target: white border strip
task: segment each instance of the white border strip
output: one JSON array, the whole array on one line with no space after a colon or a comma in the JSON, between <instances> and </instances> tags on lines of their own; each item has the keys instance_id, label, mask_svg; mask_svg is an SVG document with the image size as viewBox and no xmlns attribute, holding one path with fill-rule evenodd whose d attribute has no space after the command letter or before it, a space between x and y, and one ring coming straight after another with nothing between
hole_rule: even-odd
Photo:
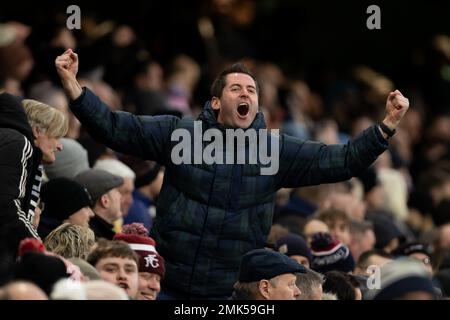
<instances>
[{"instance_id":1,"label":"white border strip","mask_svg":"<svg viewBox=\"0 0 450 320\"><path fill-rule=\"evenodd\" d=\"M143 251L156 252L156 251L155 247L151 245L141 244L133 244L129 243L130 248L136 251Z\"/></svg>"}]
</instances>

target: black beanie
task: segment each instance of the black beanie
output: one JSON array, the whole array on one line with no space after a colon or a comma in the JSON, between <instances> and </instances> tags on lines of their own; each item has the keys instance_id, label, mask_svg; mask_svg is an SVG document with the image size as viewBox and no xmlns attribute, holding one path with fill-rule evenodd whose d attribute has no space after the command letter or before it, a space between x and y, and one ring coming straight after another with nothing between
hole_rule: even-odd
<instances>
[{"instance_id":1,"label":"black beanie","mask_svg":"<svg viewBox=\"0 0 450 320\"><path fill-rule=\"evenodd\" d=\"M46 255L42 253L31 252L27 252L17 262L14 269L14 279L21 280L27 280L32 282L39 286L47 295L50 295L53 285L60 279L69 277L65 263L60 258Z\"/></svg>"},{"instance_id":2,"label":"black beanie","mask_svg":"<svg viewBox=\"0 0 450 320\"><path fill-rule=\"evenodd\" d=\"M44 208L42 213L42 217L49 218L61 222L67 219L71 215L84 207L91 206L92 204L91 198L87 190L83 186L76 182L67 178L55 178L44 184L41 191L41 199L44 204Z\"/></svg>"}]
</instances>

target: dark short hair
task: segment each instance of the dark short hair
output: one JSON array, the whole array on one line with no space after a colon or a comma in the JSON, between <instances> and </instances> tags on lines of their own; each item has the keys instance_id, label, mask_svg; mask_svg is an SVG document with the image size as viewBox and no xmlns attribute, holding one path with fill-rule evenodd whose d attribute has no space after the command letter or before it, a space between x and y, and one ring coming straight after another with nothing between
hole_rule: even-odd
<instances>
[{"instance_id":1,"label":"dark short hair","mask_svg":"<svg viewBox=\"0 0 450 320\"><path fill-rule=\"evenodd\" d=\"M260 281L248 282L243 282L237 281L233 286L235 293L239 295L240 296L246 297L247 299L252 300L256 299L258 297L259 289L259 285Z\"/></svg>"},{"instance_id":2,"label":"dark short hair","mask_svg":"<svg viewBox=\"0 0 450 320\"><path fill-rule=\"evenodd\" d=\"M359 282L350 275L342 272L336 271L330 271L325 274L325 280L323 284L323 292L328 293L332 293L337 295L338 300L355 300L356 296L355 289L359 287Z\"/></svg>"},{"instance_id":3,"label":"dark short hair","mask_svg":"<svg viewBox=\"0 0 450 320\"><path fill-rule=\"evenodd\" d=\"M353 234L358 233L363 234L369 230L372 230L373 232L373 224L369 221L365 220L363 221L351 220L350 225L350 233Z\"/></svg>"},{"instance_id":4,"label":"dark short hair","mask_svg":"<svg viewBox=\"0 0 450 320\"><path fill-rule=\"evenodd\" d=\"M358 267L361 269L365 269L368 267L367 263L370 258L375 255L383 257L389 259L393 259L392 255L380 249L373 249L362 253L359 258L356 264L356 267Z\"/></svg>"},{"instance_id":5,"label":"dark short hair","mask_svg":"<svg viewBox=\"0 0 450 320\"><path fill-rule=\"evenodd\" d=\"M243 63L235 63L222 71L216 78L213 83L211 87L211 93L212 97L216 97L221 98L223 90L226 85L226 75L233 73L240 73L249 75L255 82L256 90L259 97L259 86L255 76L253 74Z\"/></svg>"},{"instance_id":6,"label":"dark short hair","mask_svg":"<svg viewBox=\"0 0 450 320\"><path fill-rule=\"evenodd\" d=\"M102 259L112 257L127 258L135 261L137 266L139 266L139 259L136 253L126 242L117 240L111 241L103 239L100 239L95 249L91 252L87 258L87 262L95 267L98 262Z\"/></svg>"}]
</instances>

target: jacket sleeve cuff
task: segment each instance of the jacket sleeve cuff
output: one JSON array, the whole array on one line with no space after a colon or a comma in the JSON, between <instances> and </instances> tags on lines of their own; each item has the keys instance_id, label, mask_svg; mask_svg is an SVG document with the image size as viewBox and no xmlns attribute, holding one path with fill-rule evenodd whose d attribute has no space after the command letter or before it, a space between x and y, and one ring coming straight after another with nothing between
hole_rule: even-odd
<instances>
[{"instance_id":1,"label":"jacket sleeve cuff","mask_svg":"<svg viewBox=\"0 0 450 320\"><path fill-rule=\"evenodd\" d=\"M373 128L375 132L375 134L379 143L386 147L390 146L389 145L389 143L388 139L384 138L384 137L381 133L379 128L378 125L374 125Z\"/></svg>"},{"instance_id":2,"label":"jacket sleeve cuff","mask_svg":"<svg viewBox=\"0 0 450 320\"><path fill-rule=\"evenodd\" d=\"M74 107L79 106L83 102L85 95L86 97L86 91L89 90L85 87L83 87L82 90L82 92L79 97L78 97L70 102L70 105Z\"/></svg>"}]
</instances>

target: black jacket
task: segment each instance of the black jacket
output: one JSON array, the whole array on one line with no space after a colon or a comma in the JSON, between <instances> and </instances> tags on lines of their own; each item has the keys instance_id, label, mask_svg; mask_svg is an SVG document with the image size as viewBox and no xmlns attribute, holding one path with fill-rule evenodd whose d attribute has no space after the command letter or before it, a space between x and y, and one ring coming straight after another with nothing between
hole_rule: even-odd
<instances>
[{"instance_id":1,"label":"black jacket","mask_svg":"<svg viewBox=\"0 0 450 320\"><path fill-rule=\"evenodd\" d=\"M103 238L108 240L112 240L115 234L113 230L113 225L109 223L100 217L96 214L93 218L91 218L89 223L90 227L93 231L96 239Z\"/></svg>"},{"instance_id":2,"label":"black jacket","mask_svg":"<svg viewBox=\"0 0 450 320\"><path fill-rule=\"evenodd\" d=\"M22 239L29 237L40 238L31 223L34 213L34 206L31 202L33 184L37 173L41 164L42 154L39 149L34 146L34 136L21 103L17 98L4 92L0 97L0 220L0 260L7 259L5 255L9 255L14 260L18 245Z\"/></svg>"}]
</instances>

